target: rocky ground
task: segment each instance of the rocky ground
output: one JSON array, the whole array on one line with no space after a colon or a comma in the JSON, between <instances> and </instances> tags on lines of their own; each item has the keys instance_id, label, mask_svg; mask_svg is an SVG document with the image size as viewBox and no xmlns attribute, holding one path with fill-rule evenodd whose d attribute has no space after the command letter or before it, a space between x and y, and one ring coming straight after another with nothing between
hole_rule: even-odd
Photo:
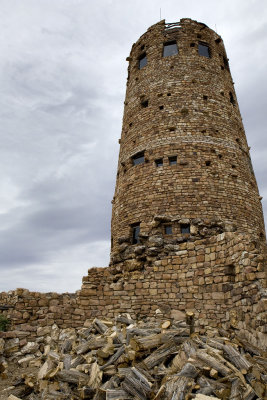
<instances>
[{"instance_id":1,"label":"rocky ground","mask_svg":"<svg viewBox=\"0 0 267 400\"><path fill-rule=\"evenodd\" d=\"M202 400L223 399L240 400L266 399L267 367L266 354L237 335L220 330L208 330L205 335L199 335L194 332L192 316L188 316L186 321L172 321L160 319L156 321L133 321L129 315L121 315L115 321L103 321L98 319L86 322L84 327L78 330L72 329L59 329L56 325L38 328L36 338L29 340L22 331L17 331L2 333L0 340L0 400L9 399L48 400L52 399L67 400L85 399L104 400L122 400L139 399L172 400L193 399Z\"/></svg>"}]
</instances>

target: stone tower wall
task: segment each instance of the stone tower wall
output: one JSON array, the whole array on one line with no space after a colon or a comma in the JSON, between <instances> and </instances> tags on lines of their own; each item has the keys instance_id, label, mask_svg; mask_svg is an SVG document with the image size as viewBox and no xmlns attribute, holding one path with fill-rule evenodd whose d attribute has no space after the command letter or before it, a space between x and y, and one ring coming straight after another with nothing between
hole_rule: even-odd
<instances>
[{"instance_id":1,"label":"stone tower wall","mask_svg":"<svg viewBox=\"0 0 267 400\"><path fill-rule=\"evenodd\" d=\"M112 226L112 252L111 263L118 262L118 256L132 240L132 225L140 222L140 233L144 240L155 234L160 235L168 242L182 240L181 223L191 223L191 239L228 231L235 231L255 234L264 238L264 224L261 204L257 186L250 159L249 151L223 42L220 36L203 24L187 19L182 19L179 24L173 25L172 29L162 21L149 28L133 46L129 58L128 78L115 194L113 201ZM176 40L180 53L163 58L163 43ZM208 44L210 58L198 54L198 43ZM144 152L144 162L134 166L132 157L140 152ZM172 235L164 235L164 224L172 224ZM143 53L147 57L147 65L140 69L139 60ZM177 156L177 165L169 165L169 159L173 156ZM163 166L157 167L154 160L163 158Z\"/></svg>"}]
</instances>

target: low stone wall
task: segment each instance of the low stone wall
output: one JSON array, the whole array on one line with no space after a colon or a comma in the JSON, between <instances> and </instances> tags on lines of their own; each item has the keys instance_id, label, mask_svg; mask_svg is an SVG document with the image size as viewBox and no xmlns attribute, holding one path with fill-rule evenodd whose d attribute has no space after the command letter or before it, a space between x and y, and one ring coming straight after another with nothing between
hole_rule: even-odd
<instances>
[{"instance_id":1,"label":"low stone wall","mask_svg":"<svg viewBox=\"0 0 267 400\"><path fill-rule=\"evenodd\" d=\"M63 293L65 294L30 292L29 290L20 288L13 291L0 293L0 312L4 315L9 318L12 324L11 329L19 329L26 332L29 332L31 337L35 337L38 327L51 326L55 323L62 328L81 326L83 322L81 322L79 314L75 313L77 307L76 302L76 294Z\"/></svg>"},{"instance_id":2,"label":"low stone wall","mask_svg":"<svg viewBox=\"0 0 267 400\"><path fill-rule=\"evenodd\" d=\"M165 318L171 318L175 315L190 311L195 313L197 330L204 330L209 326L214 327L219 325L227 329L231 327L243 331L244 335L255 339L255 344L263 340L263 335L267 332L266 319L266 284L264 268L265 262L264 251L259 243L247 235L227 232L205 239L180 243L170 255L146 258L144 262L138 257L126 260L107 268L93 268L88 271L88 276L84 277L81 290L73 294L41 293L20 289L6 293L0 293L0 309L12 321L12 328L31 332L33 337L39 326L50 326L56 323L60 328L81 327L86 319L95 317L112 318L123 312L128 312L135 318L153 318L157 314L163 314Z\"/></svg>"},{"instance_id":3,"label":"low stone wall","mask_svg":"<svg viewBox=\"0 0 267 400\"><path fill-rule=\"evenodd\" d=\"M245 335L251 332L254 337L257 331L262 341L263 335L267 330L266 321L266 284L264 268L265 259L262 246L248 235L244 235L228 232L205 239L182 243L177 246L177 251L163 258L146 261L135 259L128 260L105 269L93 269L88 271L88 276L83 278L82 290L78 292L77 303L79 309L83 310L85 318L90 318L100 314L104 317L112 317L121 312L128 312L136 318L151 317L160 312L171 318L173 313L189 311L195 312L198 329L220 325L227 329L231 327L237 329L246 330Z\"/></svg>"}]
</instances>

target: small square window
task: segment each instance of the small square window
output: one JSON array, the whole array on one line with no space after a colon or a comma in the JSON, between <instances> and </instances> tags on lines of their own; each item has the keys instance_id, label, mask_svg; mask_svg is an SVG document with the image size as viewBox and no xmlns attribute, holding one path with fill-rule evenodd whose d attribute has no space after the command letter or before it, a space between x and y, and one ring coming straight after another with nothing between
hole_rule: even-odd
<instances>
[{"instance_id":1,"label":"small square window","mask_svg":"<svg viewBox=\"0 0 267 400\"><path fill-rule=\"evenodd\" d=\"M210 51L208 45L200 43L198 45L198 54L205 57L210 58Z\"/></svg>"},{"instance_id":2,"label":"small square window","mask_svg":"<svg viewBox=\"0 0 267 400\"><path fill-rule=\"evenodd\" d=\"M163 158L162 158L155 160L156 167L162 167L163 165Z\"/></svg>"},{"instance_id":3,"label":"small square window","mask_svg":"<svg viewBox=\"0 0 267 400\"><path fill-rule=\"evenodd\" d=\"M143 100L145 101L141 101L141 106L144 108L148 107L148 100Z\"/></svg>"},{"instance_id":4,"label":"small square window","mask_svg":"<svg viewBox=\"0 0 267 400\"><path fill-rule=\"evenodd\" d=\"M180 225L181 231L181 233L184 234L190 234L190 224L182 224Z\"/></svg>"},{"instance_id":5,"label":"small square window","mask_svg":"<svg viewBox=\"0 0 267 400\"><path fill-rule=\"evenodd\" d=\"M147 65L147 60L146 53L143 53L139 58L139 69L141 69Z\"/></svg>"},{"instance_id":6,"label":"small square window","mask_svg":"<svg viewBox=\"0 0 267 400\"><path fill-rule=\"evenodd\" d=\"M164 44L163 53L163 57L166 57L171 56L177 54L178 54L178 49L176 41L172 41Z\"/></svg>"},{"instance_id":7,"label":"small square window","mask_svg":"<svg viewBox=\"0 0 267 400\"><path fill-rule=\"evenodd\" d=\"M162 105L158 107L160 108L158 109L163 110L164 108L164 106Z\"/></svg>"},{"instance_id":8,"label":"small square window","mask_svg":"<svg viewBox=\"0 0 267 400\"><path fill-rule=\"evenodd\" d=\"M177 163L177 156L173 156L169 157L169 165L176 165Z\"/></svg>"},{"instance_id":9,"label":"small square window","mask_svg":"<svg viewBox=\"0 0 267 400\"><path fill-rule=\"evenodd\" d=\"M141 153L138 153L132 157L133 165L137 165L143 163L144 163L144 152L139 152Z\"/></svg>"},{"instance_id":10,"label":"small square window","mask_svg":"<svg viewBox=\"0 0 267 400\"><path fill-rule=\"evenodd\" d=\"M164 233L168 235L171 235L172 233L172 226L170 225L165 225L164 228Z\"/></svg>"},{"instance_id":11,"label":"small square window","mask_svg":"<svg viewBox=\"0 0 267 400\"><path fill-rule=\"evenodd\" d=\"M140 242L139 236L140 234L140 223L137 223L132 225L132 244L136 244Z\"/></svg>"},{"instance_id":12,"label":"small square window","mask_svg":"<svg viewBox=\"0 0 267 400\"><path fill-rule=\"evenodd\" d=\"M234 106L235 104L235 100L233 95L232 92L229 92L230 101Z\"/></svg>"}]
</instances>

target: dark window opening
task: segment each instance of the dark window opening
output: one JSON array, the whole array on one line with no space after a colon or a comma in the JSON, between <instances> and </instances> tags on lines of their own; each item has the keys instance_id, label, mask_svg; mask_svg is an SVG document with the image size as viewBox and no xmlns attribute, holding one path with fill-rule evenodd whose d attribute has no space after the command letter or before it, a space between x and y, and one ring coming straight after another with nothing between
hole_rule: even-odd
<instances>
[{"instance_id":1,"label":"dark window opening","mask_svg":"<svg viewBox=\"0 0 267 400\"><path fill-rule=\"evenodd\" d=\"M201 38L202 37L201 34L197 34L197 38Z\"/></svg>"},{"instance_id":2,"label":"dark window opening","mask_svg":"<svg viewBox=\"0 0 267 400\"><path fill-rule=\"evenodd\" d=\"M239 145L240 144L240 140L237 138L236 137L236 141Z\"/></svg>"},{"instance_id":3,"label":"dark window opening","mask_svg":"<svg viewBox=\"0 0 267 400\"><path fill-rule=\"evenodd\" d=\"M202 133L206 133L206 129L205 129L200 132Z\"/></svg>"},{"instance_id":4,"label":"dark window opening","mask_svg":"<svg viewBox=\"0 0 267 400\"><path fill-rule=\"evenodd\" d=\"M146 53L143 53L139 58L139 69L141 69L147 65L147 60Z\"/></svg>"},{"instance_id":5,"label":"dark window opening","mask_svg":"<svg viewBox=\"0 0 267 400\"><path fill-rule=\"evenodd\" d=\"M233 95L231 91L230 93L229 91L230 101L234 106L235 104L235 100Z\"/></svg>"},{"instance_id":6,"label":"dark window opening","mask_svg":"<svg viewBox=\"0 0 267 400\"><path fill-rule=\"evenodd\" d=\"M210 58L210 51L208 45L200 43L198 45L198 54L205 57Z\"/></svg>"},{"instance_id":7,"label":"dark window opening","mask_svg":"<svg viewBox=\"0 0 267 400\"><path fill-rule=\"evenodd\" d=\"M129 123L129 127L130 127L134 124L132 123L133 122Z\"/></svg>"},{"instance_id":8,"label":"dark window opening","mask_svg":"<svg viewBox=\"0 0 267 400\"><path fill-rule=\"evenodd\" d=\"M195 47L195 43L190 43L190 47Z\"/></svg>"},{"instance_id":9,"label":"dark window opening","mask_svg":"<svg viewBox=\"0 0 267 400\"><path fill-rule=\"evenodd\" d=\"M236 167L236 165L232 165L232 168L235 169Z\"/></svg>"},{"instance_id":10,"label":"dark window opening","mask_svg":"<svg viewBox=\"0 0 267 400\"><path fill-rule=\"evenodd\" d=\"M234 275L236 274L235 269L235 265L233 264L229 264L231 265L226 265L225 270L225 275L235 276Z\"/></svg>"},{"instance_id":11,"label":"dark window opening","mask_svg":"<svg viewBox=\"0 0 267 400\"><path fill-rule=\"evenodd\" d=\"M173 156L169 157L169 165L176 165L177 163L177 156Z\"/></svg>"},{"instance_id":12,"label":"dark window opening","mask_svg":"<svg viewBox=\"0 0 267 400\"><path fill-rule=\"evenodd\" d=\"M140 152L138 153L132 157L133 165L137 165L143 163L144 163L144 152Z\"/></svg>"},{"instance_id":13,"label":"dark window opening","mask_svg":"<svg viewBox=\"0 0 267 400\"><path fill-rule=\"evenodd\" d=\"M181 233L184 234L190 234L190 224L182 224L180 225L181 231Z\"/></svg>"},{"instance_id":14,"label":"dark window opening","mask_svg":"<svg viewBox=\"0 0 267 400\"><path fill-rule=\"evenodd\" d=\"M156 167L162 167L163 165L163 158L162 158L155 160Z\"/></svg>"},{"instance_id":15,"label":"dark window opening","mask_svg":"<svg viewBox=\"0 0 267 400\"><path fill-rule=\"evenodd\" d=\"M164 106L162 105L158 107L160 108L158 109L163 110L164 108Z\"/></svg>"},{"instance_id":16,"label":"dark window opening","mask_svg":"<svg viewBox=\"0 0 267 400\"><path fill-rule=\"evenodd\" d=\"M211 161L206 161L205 164L206 166L210 166L211 165Z\"/></svg>"},{"instance_id":17,"label":"dark window opening","mask_svg":"<svg viewBox=\"0 0 267 400\"><path fill-rule=\"evenodd\" d=\"M164 233L168 235L171 235L172 233L172 226L170 225L165 225L164 228Z\"/></svg>"},{"instance_id":18,"label":"dark window opening","mask_svg":"<svg viewBox=\"0 0 267 400\"><path fill-rule=\"evenodd\" d=\"M222 159L222 155L220 154L218 154L218 158L221 159Z\"/></svg>"},{"instance_id":19,"label":"dark window opening","mask_svg":"<svg viewBox=\"0 0 267 400\"><path fill-rule=\"evenodd\" d=\"M148 107L148 100L143 100L145 101L141 101L141 106L144 108Z\"/></svg>"},{"instance_id":20,"label":"dark window opening","mask_svg":"<svg viewBox=\"0 0 267 400\"><path fill-rule=\"evenodd\" d=\"M203 95L203 100L208 100L208 96L207 95Z\"/></svg>"},{"instance_id":21,"label":"dark window opening","mask_svg":"<svg viewBox=\"0 0 267 400\"><path fill-rule=\"evenodd\" d=\"M174 127L170 127L169 130L171 131L175 131L177 129Z\"/></svg>"},{"instance_id":22,"label":"dark window opening","mask_svg":"<svg viewBox=\"0 0 267 400\"><path fill-rule=\"evenodd\" d=\"M145 46L146 45L142 45L141 48L141 50L144 50Z\"/></svg>"},{"instance_id":23,"label":"dark window opening","mask_svg":"<svg viewBox=\"0 0 267 400\"><path fill-rule=\"evenodd\" d=\"M229 65L228 60L224 55L223 57L224 66L229 72Z\"/></svg>"},{"instance_id":24,"label":"dark window opening","mask_svg":"<svg viewBox=\"0 0 267 400\"><path fill-rule=\"evenodd\" d=\"M224 92L222 91L219 93L223 96L224 96Z\"/></svg>"},{"instance_id":25,"label":"dark window opening","mask_svg":"<svg viewBox=\"0 0 267 400\"><path fill-rule=\"evenodd\" d=\"M135 244L140 243L139 234L140 236L140 223L137 223L132 225L132 244Z\"/></svg>"},{"instance_id":26,"label":"dark window opening","mask_svg":"<svg viewBox=\"0 0 267 400\"><path fill-rule=\"evenodd\" d=\"M167 93L167 96L171 96L171 93Z\"/></svg>"},{"instance_id":27,"label":"dark window opening","mask_svg":"<svg viewBox=\"0 0 267 400\"><path fill-rule=\"evenodd\" d=\"M224 70L224 66L221 66L221 70Z\"/></svg>"},{"instance_id":28,"label":"dark window opening","mask_svg":"<svg viewBox=\"0 0 267 400\"><path fill-rule=\"evenodd\" d=\"M221 42L221 38L218 38L214 41L218 44Z\"/></svg>"},{"instance_id":29,"label":"dark window opening","mask_svg":"<svg viewBox=\"0 0 267 400\"><path fill-rule=\"evenodd\" d=\"M172 41L164 44L163 53L163 57L166 57L171 56L177 54L178 54L178 49L176 41Z\"/></svg>"}]
</instances>

